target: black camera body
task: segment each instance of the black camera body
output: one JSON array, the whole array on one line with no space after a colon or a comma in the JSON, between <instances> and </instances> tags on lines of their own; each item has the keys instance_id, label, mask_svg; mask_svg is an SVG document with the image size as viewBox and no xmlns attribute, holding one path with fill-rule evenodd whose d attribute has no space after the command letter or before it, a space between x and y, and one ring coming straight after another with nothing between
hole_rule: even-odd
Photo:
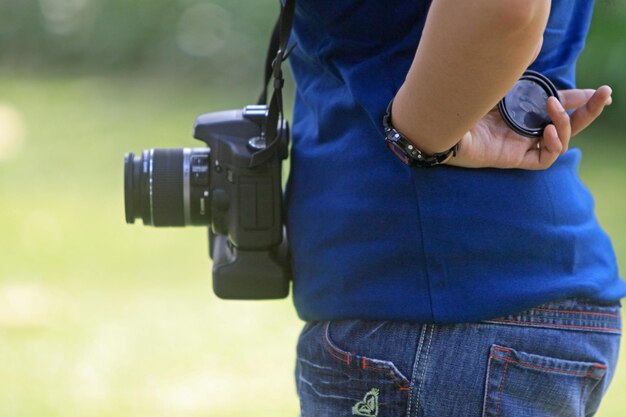
<instances>
[{"instance_id":1,"label":"black camera body","mask_svg":"<svg viewBox=\"0 0 626 417\"><path fill-rule=\"evenodd\" d=\"M251 105L242 109L203 114L196 119L193 136L206 144L206 148L156 149L144 151L139 158L130 153L125 156L125 205L127 222L132 224L137 217L141 217L145 225L170 226L209 225L209 239L210 255L213 260L213 286L215 294L224 299L260 299L283 298L288 295L290 271L283 223L282 162L288 155L289 129L286 121L281 121L277 128L278 142L271 156L255 166L251 164L252 156L267 147L266 131L268 119L268 110L266 105Z\"/></svg>"}]
</instances>

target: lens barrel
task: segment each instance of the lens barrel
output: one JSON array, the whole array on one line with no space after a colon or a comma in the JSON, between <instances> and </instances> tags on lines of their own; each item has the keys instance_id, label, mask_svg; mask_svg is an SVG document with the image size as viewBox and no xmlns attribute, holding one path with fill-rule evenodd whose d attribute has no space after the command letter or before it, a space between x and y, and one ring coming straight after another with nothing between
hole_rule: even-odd
<instances>
[{"instance_id":1,"label":"lens barrel","mask_svg":"<svg viewBox=\"0 0 626 417\"><path fill-rule=\"evenodd\" d=\"M209 168L210 148L180 148L178 149L156 149L144 150L140 157L130 153L126 154L124 166L125 202L126 223L134 223L136 218L141 218L144 224L159 227L197 225L210 225L210 172Z\"/></svg>"}]
</instances>

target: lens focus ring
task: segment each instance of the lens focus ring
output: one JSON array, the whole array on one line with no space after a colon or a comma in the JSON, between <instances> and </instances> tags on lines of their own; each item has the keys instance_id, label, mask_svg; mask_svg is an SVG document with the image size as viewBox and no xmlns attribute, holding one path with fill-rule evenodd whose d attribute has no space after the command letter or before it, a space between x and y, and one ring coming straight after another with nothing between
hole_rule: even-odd
<instances>
[{"instance_id":1,"label":"lens focus ring","mask_svg":"<svg viewBox=\"0 0 626 417\"><path fill-rule=\"evenodd\" d=\"M140 156L134 156L131 152L125 156L124 179L126 219L127 223L134 223L135 219L142 218L144 225L162 226L210 225L210 173L209 168L210 148L181 148L179 149L156 149L144 150Z\"/></svg>"},{"instance_id":2,"label":"lens focus ring","mask_svg":"<svg viewBox=\"0 0 626 417\"><path fill-rule=\"evenodd\" d=\"M152 225L157 226L185 226L183 185L183 149L155 149L152 154L150 174L150 203L151 209Z\"/></svg>"}]
</instances>

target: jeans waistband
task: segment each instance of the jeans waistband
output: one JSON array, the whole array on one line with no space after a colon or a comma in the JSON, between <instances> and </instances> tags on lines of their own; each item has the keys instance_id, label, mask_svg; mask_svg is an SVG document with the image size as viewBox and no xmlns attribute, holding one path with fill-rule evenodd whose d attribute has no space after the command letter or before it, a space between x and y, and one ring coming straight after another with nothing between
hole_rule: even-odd
<instances>
[{"instance_id":1,"label":"jeans waistband","mask_svg":"<svg viewBox=\"0 0 626 417\"><path fill-rule=\"evenodd\" d=\"M605 304L585 299L573 298L549 303L523 311L519 313L483 321L487 323L517 325L521 326L566 329L581 331L599 332L621 334L621 306L619 302Z\"/></svg>"}]
</instances>

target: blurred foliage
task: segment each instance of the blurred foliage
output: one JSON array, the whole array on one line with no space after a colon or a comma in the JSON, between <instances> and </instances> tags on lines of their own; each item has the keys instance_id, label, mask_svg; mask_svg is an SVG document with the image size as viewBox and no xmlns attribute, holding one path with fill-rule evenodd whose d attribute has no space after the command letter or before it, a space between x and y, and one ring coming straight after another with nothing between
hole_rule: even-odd
<instances>
[{"instance_id":1,"label":"blurred foliage","mask_svg":"<svg viewBox=\"0 0 626 417\"><path fill-rule=\"evenodd\" d=\"M0 68L78 74L106 73L132 70L142 73L166 73L181 78L218 84L227 81L232 84L257 85L261 78L261 69L268 38L279 7L278 0L47 0L1 0L0 5ZM626 109L626 3L622 0L597 0L593 25L579 68L579 84L590 88L609 83L615 90L615 105L606 117L606 124L614 128L624 128L624 121L620 116Z\"/></svg>"},{"instance_id":2,"label":"blurred foliage","mask_svg":"<svg viewBox=\"0 0 626 417\"><path fill-rule=\"evenodd\" d=\"M76 73L99 73L124 70L136 70L154 72L167 72L217 81L227 73L230 80L245 79L257 73L266 48L265 44L279 9L278 0L222 0L210 1L188 0L37 0L33 1L13 0L1 0L0 5L0 68L57 71Z\"/></svg>"},{"instance_id":3,"label":"blurred foliage","mask_svg":"<svg viewBox=\"0 0 626 417\"><path fill-rule=\"evenodd\" d=\"M594 13L594 18L587 42L587 46L579 60L578 71L578 83L581 87L594 88L606 84L610 85L614 91L614 104L603 116L603 125L614 131L616 141L622 140L624 136L617 134L622 132L626 126L624 115L626 111L626 2L622 0L597 0Z\"/></svg>"}]
</instances>

